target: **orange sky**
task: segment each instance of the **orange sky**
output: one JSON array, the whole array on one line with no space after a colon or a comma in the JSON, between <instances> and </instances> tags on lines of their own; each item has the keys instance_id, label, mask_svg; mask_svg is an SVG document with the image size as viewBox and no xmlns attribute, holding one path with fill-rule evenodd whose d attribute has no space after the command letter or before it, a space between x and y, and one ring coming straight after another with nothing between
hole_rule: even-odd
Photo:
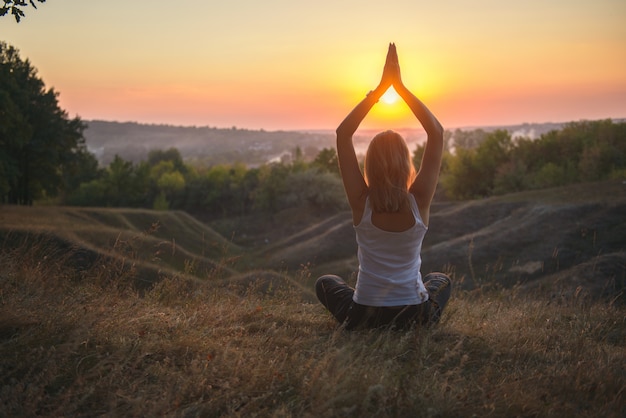
<instances>
[{"instance_id":1,"label":"orange sky","mask_svg":"<svg viewBox=\"0 0 626 418\"><path fill-rule=\"evenodd\" d=\"M37 68L46 85L60 92L60 104L72 116L93 119L274 130L283 129L333 129L359 100L378 83L388 42L396 42L404 81L427 104L446 128L626 117L626 0L534 0L514 3L492 0L423 2L414 0L297 2L285 0L208 2L199 0L176 3L159 0L101 1L53 0L40 5L36 11L28 6L26 18L19 24L6 15L0 22L1 39L16 47ZM386 128L412 127L416 123L403 105L379 103L363 126Z\"/></svg>"}]
</instances>

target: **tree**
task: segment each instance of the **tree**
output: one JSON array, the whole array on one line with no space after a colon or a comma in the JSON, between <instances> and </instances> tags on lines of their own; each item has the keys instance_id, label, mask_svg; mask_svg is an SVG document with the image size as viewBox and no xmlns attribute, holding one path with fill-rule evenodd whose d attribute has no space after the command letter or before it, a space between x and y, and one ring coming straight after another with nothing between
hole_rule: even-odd
<instances>
[{"instance_id":1,"label":"tree","mask_svg":"<svg viewBox=\"0 0 626 418\"><path fill-rule=\"evenodd\" d=\"M513 169L505 167L509 162L512 143L510 134L504 130L497 130L484 136L478 145L474 147L457 147L455 157L451 160L448 168L442 180L445 188L451 197L461 199L491 196L497 184L499 192L505 182L496 184L497 176Z\"/></svg>"},{"instance_id":2,"label":"tree","mask_svg":"<svg viewBox=\"0 0 626 418\"><path fill-rule=\"evenodd\" d=\"M151 166L155 166L159 163L163 161L167 161L172 163L174 169L184 174L188 170L184 163L181 154L177 148L172 147L167 150L161 150L159 149L150 151L148 155L147 163Z\"/></svg>"},{"instance_id":3,"label":"tree","mask_svg":"<svg viewBox=\"0 0 626 418\"><path fill-rule=\"evenodd\" d=\"M19 164L18 160L15 156L26 142L28 137L32 135L31 130L25 121L24 116L12 99L8 92L0 88L0 202L4 201L6 197L12 189L12 186L19 175ZM0 87L4 81L0 79Z\"/></svg>"},{"instance_id":4,"label":"tree","mask_svg":"<svg viewBox=\"0 0 626 418\"><path fill-rule=\"evenodd\" d=\"M254 205L256 210L275 212L279 210L279 201L285 190L287 178L291 172L290 167L282 163L261 166L258 175L259 183L254 193Z\"/></svg>"},{"instance_id":5,"label":"tree","mask_svg":"<svg viewBox=\"0 0 626 418\"><path fill-rule=\"evenodd\" d=\"M25 18L25 14L22 9L28 6L27 2L24 0L3 0L4 4L3 7L0 7L0 17L8 14L12 14L18 24L24 16ZM29 0L29 4L34 8L37 8L36 4L34 0ZM36 0L40 3L43 3L47 0Z\"/></svg>"},{"instance_id":6,"label":"tree","mask_svg":"<svg viewBox=\"0 0 626 418\"><path fill-rule=\"evenodd\" d=\"M505 130L496 130L486 136L476 149L474 165L476 169L476 176L474 179L474 194L477 196L488 196L494 193L494 183L499 168L509 161L509 157L512 144L510 134Z\"/></svg>"},{"instance_id":7,"label":"tree","mask_svg":"<svg viewBox=\"0 0 626 418\"><path fill-rule=\"evenodd\" d=\"M476 185L474 179L479 178L479 169L476 165L476 149L457 148L454 157L450 159L445 175L441 179L442 184L448 195L455 199L470 199L479 197L475 190Z\"/></svg>"},{"instance_id":8,"label":"tree","mask_svg":"<svg viewBox=\"0 0 626 418\"><path fill-rule=\"evenodd\" d=\"M314 166L318 168L323 172L329 172L340 176L339 169L338 160L335 148L323 148L317 155L312 164Z\"/></svg>"},{"instance_id":9,"label":"tree","mask_svg":"<svg viewBox=\"0 0 626 418\"><path fill-rule=\"evenodd\" d=\"M329 172L320 172L318 168L314 167L303 171L296 171L289 174L286 180L284 190L280 197L279 201L284 208L291 207L309 207L317 210L336 209L340 208L344 209L345 197L343 185L339 177Z\"/></svg>"},{"instance_id":10,"label":"tree","mask_svg":"<svg viewBox=\"0 0 626 418\"><path fill-rule=\"evenodd\" d=\"M464 131L457 128L452 135L451 139L452 139L454 148L455 150L461 148L468 149L472 149L477 147L484 141L488 134L482 129L477 129L468 131ZM447 139L448 143L450 140L450 136Z\"/></svg>"},{"instance_id":11,"label":"tree","mask_svg":"<svg viewBox=\"0 0 626 418\"><path fill-rule=\"evenodd\" d=\"M86 148L81 147L76 152L71 164L69 164L63 172L65 191L70 194L78 190L82 183L87 183L98 178L102 175L103 170L99 168L98 161L94 154L90 153Z\"/></svg>"},{"instance_id":12,"label":"tree","mask_svg":"<svg viewBox=\"0 0 626 418\"><path fill-rule=\"evenodd\" d=\"M418 144L413 152L412 161L416 170L418 173L421 166L422 160L425 150L425 143L421 143L423 144Z\"/></svg>"},{"instance_id":13,"label":"tree","mask_svg":"<svg viewBox=\"0 0 626 418\"><path fill-rule=\"evenodd\" d=\"M0 143L2 150L0 154L0 173L4 178L0 185L0 201L16 204L32 204L34 199L44 196L52 197L65 188L66 173L76 169L77 165L87 167L81 159L87 152L83 132L86 125L77 117L71 120L58 104L58 93L51 88L47 89L28 60L22 60L17 49L0 41Z\"/></svg>"},{"instance_id":14,"label":"tree","mask_svg":"<svg viewBox=\"0 0 626 418\"><path fill-rule=\"evenodd\" d=\"M107 173L104 179L109 200L108 205L119 207L120 206L129 206L132 199L136 192L133 187L133 181L135 177L135 169L132 162L124 160L117 154L114 159L110 164L107 170Z\"/></svg>"}]
</instances>

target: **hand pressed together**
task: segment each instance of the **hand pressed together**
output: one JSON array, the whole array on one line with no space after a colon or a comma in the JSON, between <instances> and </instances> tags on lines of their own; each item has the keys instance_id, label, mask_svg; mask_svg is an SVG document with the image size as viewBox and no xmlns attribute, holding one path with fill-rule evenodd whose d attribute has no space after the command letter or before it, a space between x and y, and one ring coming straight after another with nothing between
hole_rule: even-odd
<instances>
[{"instance_id":1,"label":"hand pressed together","mask_svg":"<svg viewBox=\"0 0 626 418\"><path fill-rule=\"evenodd\" d=\"M381 80L377 88L382 94L391 86L397 89L402 85L399 62L396 48L394 43L390 43L388 50Z\"/></svg>"}]
</instances>

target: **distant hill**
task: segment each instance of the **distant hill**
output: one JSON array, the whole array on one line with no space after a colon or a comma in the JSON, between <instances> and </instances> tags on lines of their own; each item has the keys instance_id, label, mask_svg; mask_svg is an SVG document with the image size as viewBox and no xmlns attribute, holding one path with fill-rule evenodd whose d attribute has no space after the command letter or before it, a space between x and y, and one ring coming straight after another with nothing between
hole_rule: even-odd
<instances>
[{"instance_id":1,"label":"distant hill","mask_svg":"<svg viewBox=\"0 0 626 418\"><path fill-rule=\"evenodd\" d=\"M288 157L298 146L305 158L313 159L321 149L334 146L334 130L287 131L271 131L239 129L235 127L228 129L209 127L190 127L129 122L113 122L93 120L86 122L88 126L85 132L86 142L89 150L96 155L101 165L108 165L116 154L127 160L137 162L145 160L149 151L159 149L177 148L186 162L201 165L208 165L241 162L251 167ZM563 123L526 123L521 125L459 128L463 130L482 129L489 132L495 129L505 129L515 136L523 136L535 138L546 132L560 128ZM425 136L420 128L397 129L405 137L411 150L419 143L424 142ZM359 130L355 138L355 145L358 153L364 153L370 138L378 132L374 130ZM447 128L453 131L457 128Z\"/></svg>"},{"instance_id":2,"label":"distant hill","mask_svg":"<svg viewBox=\"0 0 626 418\"><path fill-rule=\"evenodd\" d=\"M88 149L95 154L101 165L108 165L116 154L127 160L138 162L146 159L149 150L177 148L186 162L205 165L241 162L251 166L263 164L282 157L286 153L291 153L299 146L305 157L314 158L320 150L333 145L334 137L330 132L258 131L234 128L224 129L208 127L188 127L164 125L153 125L125 122L88 121L85 136Z\"/></svg>"}]
</instances>

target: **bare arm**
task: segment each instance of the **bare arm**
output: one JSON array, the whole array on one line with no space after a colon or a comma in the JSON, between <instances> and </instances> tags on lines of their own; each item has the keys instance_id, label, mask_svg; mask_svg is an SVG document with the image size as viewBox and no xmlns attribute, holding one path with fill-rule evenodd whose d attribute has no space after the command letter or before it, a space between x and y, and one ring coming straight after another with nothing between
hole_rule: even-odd
<instances>
[{"instance_id":1,"label":"bare arm","mask_svg":"<svg viewBox=\"0 0 626 418\"><path fill-rule=\"evenodd\" d=\"M403 98L414 114L418 119L427 133L427 140L419 171L413 184L411 185L410 190L415 196L423 219L426 224L428 223L430 205L437 186L443 153L443 128L436 118L422 102L403 86L396 89L399 95Z\"/></svg>"},{"instance_id":2,"label":"bare arm","mask_svg":"<svg viewBox=\"0 0 626 418\"><path fill-rule=\"evenodd\" d=\"M339 126L336 131L337 137L337 153L341 175L350 206L353 210L359 207L361 198L365 196L367 191L367 186L359 166L353 143L353 136L362 121L383 93L374 90L354 108Z\"/></svg>"},{"instance_id":3,"label":"bare arm","mask_svg":"<svg viewBox=\"0 0 626 418\"><path fill-rule=\"evenodd\" d=\"M443 128L437 119L430 111L423 102L418 99L402 82L398 63L397 70L393 77L393 85L395 90L405 102L419 121L426 132L427 136L427 141L419 172L409 191L415 195L423 221L428 225L430 205L437 186L443 151ZM392 58L397 62L397 53L393 44Z\"/></svg>"},{"instance_id":4,"label":"bare arm","mask_svg":"<svg viewBox=\"0 0 626 418\"><path fill-rule=\"evenodd\" d=\"M353 136L365 117L374 105L391 85L393 80L393 70L391 67L394 65L391 45L390 45L381 81L375 90L371 91L348 115L342 122L336 130L337 138L337 152L341 174L344 186L353 215L353 219L357 224L364 207L365 197L367 193L367 186L360 170L353 143Z\"/></svg>"}]
</instances>

